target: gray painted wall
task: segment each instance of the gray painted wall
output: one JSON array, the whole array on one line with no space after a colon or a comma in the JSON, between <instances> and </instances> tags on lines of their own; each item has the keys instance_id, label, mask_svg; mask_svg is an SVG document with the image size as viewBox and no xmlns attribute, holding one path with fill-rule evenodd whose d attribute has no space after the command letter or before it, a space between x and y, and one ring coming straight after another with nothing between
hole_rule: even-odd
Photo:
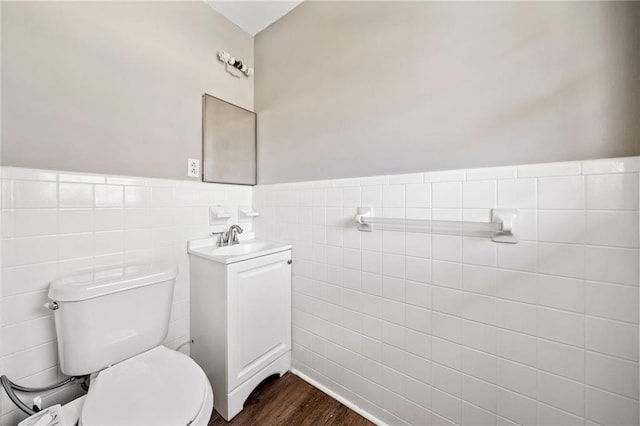
<instances>
[{"instance_id":1,"label":"gray painted wall","mask_svg":"<svg viewBox=\"0 0 640 426\"><path fill-rule=\"evenodd\" d=\"M640 3L560 3L364 2L310 2L306 2L256 36L256 66L255 101L258 114L259 183L266 183L524 163L639 155L640 127Z\"/></svg>"},{"instance_id":2,"label":"gray painted wall","mask_svg":"<svg viewBox=\"0 0 640 426\"><path fill-rule=\"evenodd\" d=\"M90 172L187 179L187 158L201 158L201 95L206 92L248 109L253 109L253 79L235 78L225 72L216 55L217 50L225 50L253 65L253 38L202 2L2 2L2 165Z\"/></svg>"}]
</instances>

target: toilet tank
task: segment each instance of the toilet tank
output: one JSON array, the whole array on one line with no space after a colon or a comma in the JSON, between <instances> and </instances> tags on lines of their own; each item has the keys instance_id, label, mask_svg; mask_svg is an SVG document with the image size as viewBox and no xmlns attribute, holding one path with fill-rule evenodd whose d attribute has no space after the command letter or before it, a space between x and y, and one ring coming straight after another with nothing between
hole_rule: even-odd
<instances>
[{"instance_id":1,"label":"toilet tank","mask_svg":"<svg viewBox=\"0 0 640 426\"><path fill-rule=\"evenodd\" d=\"M160 345L167 335L173 297L173 292L177 269L176 265L160 264L138 264L109 269L99 270L58 279L51 283L48 295L53 304L61 372L71 376L87 375Z\"/></svg>"}]
</instances>

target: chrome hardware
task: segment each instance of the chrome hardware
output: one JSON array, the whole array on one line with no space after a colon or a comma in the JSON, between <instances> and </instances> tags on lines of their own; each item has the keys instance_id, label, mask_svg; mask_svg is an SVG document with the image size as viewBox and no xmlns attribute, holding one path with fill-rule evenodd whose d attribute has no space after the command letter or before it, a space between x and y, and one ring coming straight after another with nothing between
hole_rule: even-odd
<instances>
[{"instance_id":1,"label":"chrome hardware","mask_svg":"<svg viewBox=\"0 0 640 426\"><path fill-rule=\"evenodd\" d=\"M52 301L44 304L43 306L53 311L57 310L59 307L57 303L58 302Z\"/></svg>"},{"instance_id":2,"label":"chrome hardware","mask_svg":"<svg viewBox=\"0 0 640 426\"><path fill-rule=\"evenodd\" d=\"M219 247L221 247L225 245L225 232L214 232L210 235L216 236L218 237L216 242L216 246Z\"/></svg>"},{"instance_id":3,"label":"chrome hardware","mask_svg":"<svg viewBox=\"0 0 640 426\"><path fill-rule=\"evenodd\" d=\"M243 230L239 225L235 224L233 226L232 224L226 234L227 236L227 245L229 246L239 244L238 235L238 234L242 234Z\"/></svg>"},{"instance_id":4,"label":"chrome hardware","mask_svg":"<svg viewBox=\"0 0 640 426\"><path fill-rule=\"evenodd\" d=\"M239 244L238 234L241 234L244 230L238 225L235 224L230 226L229 230L222 232L213 232L212 235L214 236L218 235L216 246L221 247L234 245Z\"/></svg>"}]
</instances>

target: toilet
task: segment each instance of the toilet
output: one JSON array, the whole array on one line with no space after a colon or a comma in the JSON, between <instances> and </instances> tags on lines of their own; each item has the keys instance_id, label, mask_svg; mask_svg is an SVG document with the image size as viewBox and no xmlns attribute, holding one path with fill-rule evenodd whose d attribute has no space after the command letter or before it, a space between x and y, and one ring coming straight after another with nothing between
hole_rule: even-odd
<instances>
[{"instance_id":1,"label":"toilet","mask_svg":"<svg viewBox=\"0 0 640 426\"><path fill-rule=\"evenodd\" d=\"M65 277L52 282L48 294L51 301L48 305L54 312L60 367L63 373L70 376L91 375L90 386L80 408L75 411L81 426L129 425L207 425L212 412L213 402L212 388L203 370L188 356L161 345L168 331L177 268L173 265L161 264L137 264Z\"/></svg>"}]
</instances>

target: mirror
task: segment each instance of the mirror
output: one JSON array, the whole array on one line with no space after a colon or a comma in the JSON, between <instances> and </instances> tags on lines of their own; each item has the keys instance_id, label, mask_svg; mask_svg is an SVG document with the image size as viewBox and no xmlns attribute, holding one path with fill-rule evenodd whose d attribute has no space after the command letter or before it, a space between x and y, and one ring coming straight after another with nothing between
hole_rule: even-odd
<instances>
[{"instance_id":1,"label":"mirror","mask_svg":"<svg viewBox=\"0 0 640 426\"><path fill-rule=\"evenodd\" d=\"M256 185L256 114L250 111L204 93L203 98L203 181L216 183Z\"/></svg>"}]
</instances>

